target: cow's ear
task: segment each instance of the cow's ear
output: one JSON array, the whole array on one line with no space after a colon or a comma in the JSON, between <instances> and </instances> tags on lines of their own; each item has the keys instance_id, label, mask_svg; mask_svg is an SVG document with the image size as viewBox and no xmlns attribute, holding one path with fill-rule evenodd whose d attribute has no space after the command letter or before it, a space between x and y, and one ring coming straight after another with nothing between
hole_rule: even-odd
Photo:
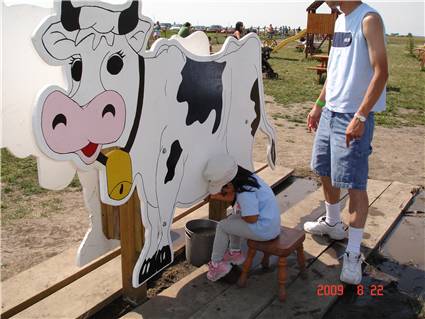
<instances>
[{"instance_id":1,"label":"cow's ear","mask_svg":"<svg viewBox=\"0 0 425 319\"><path fill-rule=\"evenodd\" d=\"M55 65L63 64L63 61L76 54L76 48L75 41L78 31L72 31L72 32L65 30L61 22L56 20L54 23L47 23L50 21L46 21L35 33L32 40L35 47L39 54L47 63Z\"/></svg>"},{"instance_id":2,"label":"cow's ear","mask_svg":"<svg viewBox=\"0 0 425 319\"><path fill-rule=\"evenodd\" d=\"M149 38L152 31L153 23L149 18L143 17L143 19L139 19L139 21L136 27L130 32L126 35L127 39L128 42L133 49L135 51L138 53L146 48L147 43Z\"/></svg>"}]
</instances>

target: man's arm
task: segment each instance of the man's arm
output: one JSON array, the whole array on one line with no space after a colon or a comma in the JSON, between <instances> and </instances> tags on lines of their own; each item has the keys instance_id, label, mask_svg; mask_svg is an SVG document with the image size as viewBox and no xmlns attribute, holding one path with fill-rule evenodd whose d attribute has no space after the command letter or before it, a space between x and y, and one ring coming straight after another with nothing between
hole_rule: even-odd
<instances>
[{"instance_id":1,"label":"man's arm","mask_svg":"<svg viewBox=\"0 0 425 319\"><path fill-rule=\"evenodd\" d=\"M363 21L363 33L367 42L370 62L374 73L363 100L358 111L361 115L367 116L379 98L384 88L388 78L388 66L386 49L385 45L383 24L380 16L374 13L371 13L366 16Z\"/></svg>"},{"instance_id":2,"label":"man's arm","mask_svg":"<svg viewBox=\"0 0 425 319\"><path fill-rule=\"evenodd\" d=\"M373 76L360 106L357 112L361 115L367 117L368 115L379 98L384 88L388 78L388 65L385 45L383 24L380 16L374 13L369 13L363 20L362 26L363 28L363 33L367 42L370 62L373 70ZM348 126L346 130L346 143L348 147L351 140L361 138L364 132L365 125L355 117Z\"/></svg>"},{"instance_id":3,"label":"man's arm","mask_svg":"<svg viewBox=\"0 0 425 319\"><path fill-rule=\"evenodd\" d=\"M309 132L314 131L316 130L321 116L322 109L323 108L315 103L312 109L309 113L307 117L307 127ZM320 94L318 98L321 101L325 102L326 100L326 88L327 80L326 80L323 86Z\"/></svg>"}]
</instances>

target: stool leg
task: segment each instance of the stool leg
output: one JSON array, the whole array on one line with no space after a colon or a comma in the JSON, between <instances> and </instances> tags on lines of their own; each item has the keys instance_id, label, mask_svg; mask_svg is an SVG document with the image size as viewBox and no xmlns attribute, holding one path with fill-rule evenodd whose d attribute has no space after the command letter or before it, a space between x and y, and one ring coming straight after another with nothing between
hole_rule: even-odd
<instances>
[{"instance_id":1,"label":"stool leg","mask_svg":"<svg viewBox=\"0 0 425 319\"><path fill-rule=\"evenodd\" d=\"M301 275L302 278L306 278L305 265L305 258L304 254L303 245L301 244L297 249L297 256L298 264L300 269Z\"/></svg>"},{"instance_id":2,"label":"stool leg","mask_svg":"<svg viewBox=\"0 0 425 319\"><path fill-rule=\"evenodd\" d=\"M244 263L242 268L242 272L238 281L238 286L241 287L245 287L249 271L253 261L254 257L256 253L256 250L252 248L249 248L248 251L247 257Z\"/></svg>"},{"instance_id":3,"label":"stool leg","mask_svg":"<svg viewBox=\"0 0 425 319\"><path fill-rule=\"evenodd\" d=\"M279 259L278 268L278 272L279 292L279 299L281 302L285 301L286 297L286 292L285 285L287 274L286 275L286 270L287 264L286 257L281 257Z\"/></svg>"},{"instance_id":4,"label":"stool leg","mask_svg":"<svg viewBox=\"0 0 425 319\"><path fill-rule=\"evenodd\" d=\"M270 254L268 254L264 252L264 255L261 262L262 266L264 269L268 269L269 267L269 260Z\"/></svg>"}]
</instances>

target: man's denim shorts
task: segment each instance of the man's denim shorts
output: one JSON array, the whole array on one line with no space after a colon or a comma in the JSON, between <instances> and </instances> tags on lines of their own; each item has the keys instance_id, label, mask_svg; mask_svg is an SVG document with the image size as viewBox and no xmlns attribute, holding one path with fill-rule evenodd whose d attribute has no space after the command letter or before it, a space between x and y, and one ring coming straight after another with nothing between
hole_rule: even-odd
<instances>
[{"instance_id":1,"label":"man's denim shorts","mask_svg":"<svg viewBox=\"0 0 425 319\"><path fill-rule=\"evenodd\" d=\"M340 188L366 190L368 175L368 157L372 152L372 148L371 144L373 136L374 124L374 113L370 113L365 124L365 130L361 139L352 140L347 149L345 132L347 127L353 118L355 113L337 113L324 108L322 112L318 128L316 134L312 154L311 167L314 172L320 176L330 176L333 187Z\"/></svg>"}]
</instances>

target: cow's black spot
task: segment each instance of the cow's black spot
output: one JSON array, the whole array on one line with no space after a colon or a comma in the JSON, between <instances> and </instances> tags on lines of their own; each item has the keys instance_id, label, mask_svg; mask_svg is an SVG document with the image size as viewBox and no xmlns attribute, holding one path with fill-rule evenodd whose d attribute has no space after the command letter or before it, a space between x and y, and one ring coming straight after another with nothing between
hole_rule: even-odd
<instances>
[{"instance_id":1,"label":"cow's black spot","mask_svg":"<svg viewBox=\"0 0 425 319\"><path fill-rule=\"evenodd\" d=\"M164 180L164 184L165 184L173 179L175 174L175 170L177 163L180 158L182 151L182 149L178 140L177 140L172 143L172 144L169 157L168 157L166 165L168 170L166 176Z\"/></svg>"},{"instance_id":2,"label":"cow's black spot","mask_svg":"<svg viewBox=\"0 0 425 319\"><path fill-rule=\"evenodd\" d=\"M78 82L81 80L82 74L82 63L81 59L77 59L73 61L71 67L71 73L72 79Z\"/></svg>"},{"instance_id":3,"label":"cow's black spot","mask_svg":"<svg viewBox=\"0 0 425 319\"><path fill-rule=\"evenodd\" d=\"M258 77L253 84L250 95L250 99L255 103L254 110L255 108L256 117L253 121L251 125L251 135L254 137L259 125L261 117L260 107L260 103Z\"/></svg>"},{"instance_id":4,"label":"cow's black spot","mask_svg":"<svg viewBox=\"0 0 425 319\"><path fill-rule=\"evenodd\" d=\"M115 116L115 109L113 105L109 104L107 104L103 110L102 113L102 118L103 116L104 118L105 114L110 113L114 116Z\"/></svg>"},{"instance_id":5,"label":"cow's black spot","mask_svg":"<svg viewBox=\"0 0 425 319\"><path fill-rule=\"evenodd\" d=\"M55 129L55 127L59 124L64 124L66 127L67 122L66 118L64 114L58 114L58 116L57 114L53 120L52 124L52 128Z\"/></svg>"},{"instance_id":6,"label":"cow's black spot","mask_svg":"<svg viewBox=\"0 0 425 319\"><path fill-rule=\"evenodd\" d=\"M122 57L117 54L113 54L108 60L107 63L107 69L110 74L115 75L119 73L122 70L123 66L123 61Z\"/></svg>"},{"instance_id":7,"label":"cow's black spot","mask_svg":"<svg viewBox=\"0 0 425 319\"><path fill-rule=\"evenodd\" d=\"M220 124L223 103L222 98L223 87L222 80L222 75L226 62L219 63L217 62L198 62L187 58L186 63L182 71L182 80L177 95L178 102L187 102L189 107L188 113L186 119L186 125L190 125L199 120L201 124L205 122L212 110L215 110L216 114L215 122L213 128L212 133L216 132Z\"/></svg>"}]
</instances>

